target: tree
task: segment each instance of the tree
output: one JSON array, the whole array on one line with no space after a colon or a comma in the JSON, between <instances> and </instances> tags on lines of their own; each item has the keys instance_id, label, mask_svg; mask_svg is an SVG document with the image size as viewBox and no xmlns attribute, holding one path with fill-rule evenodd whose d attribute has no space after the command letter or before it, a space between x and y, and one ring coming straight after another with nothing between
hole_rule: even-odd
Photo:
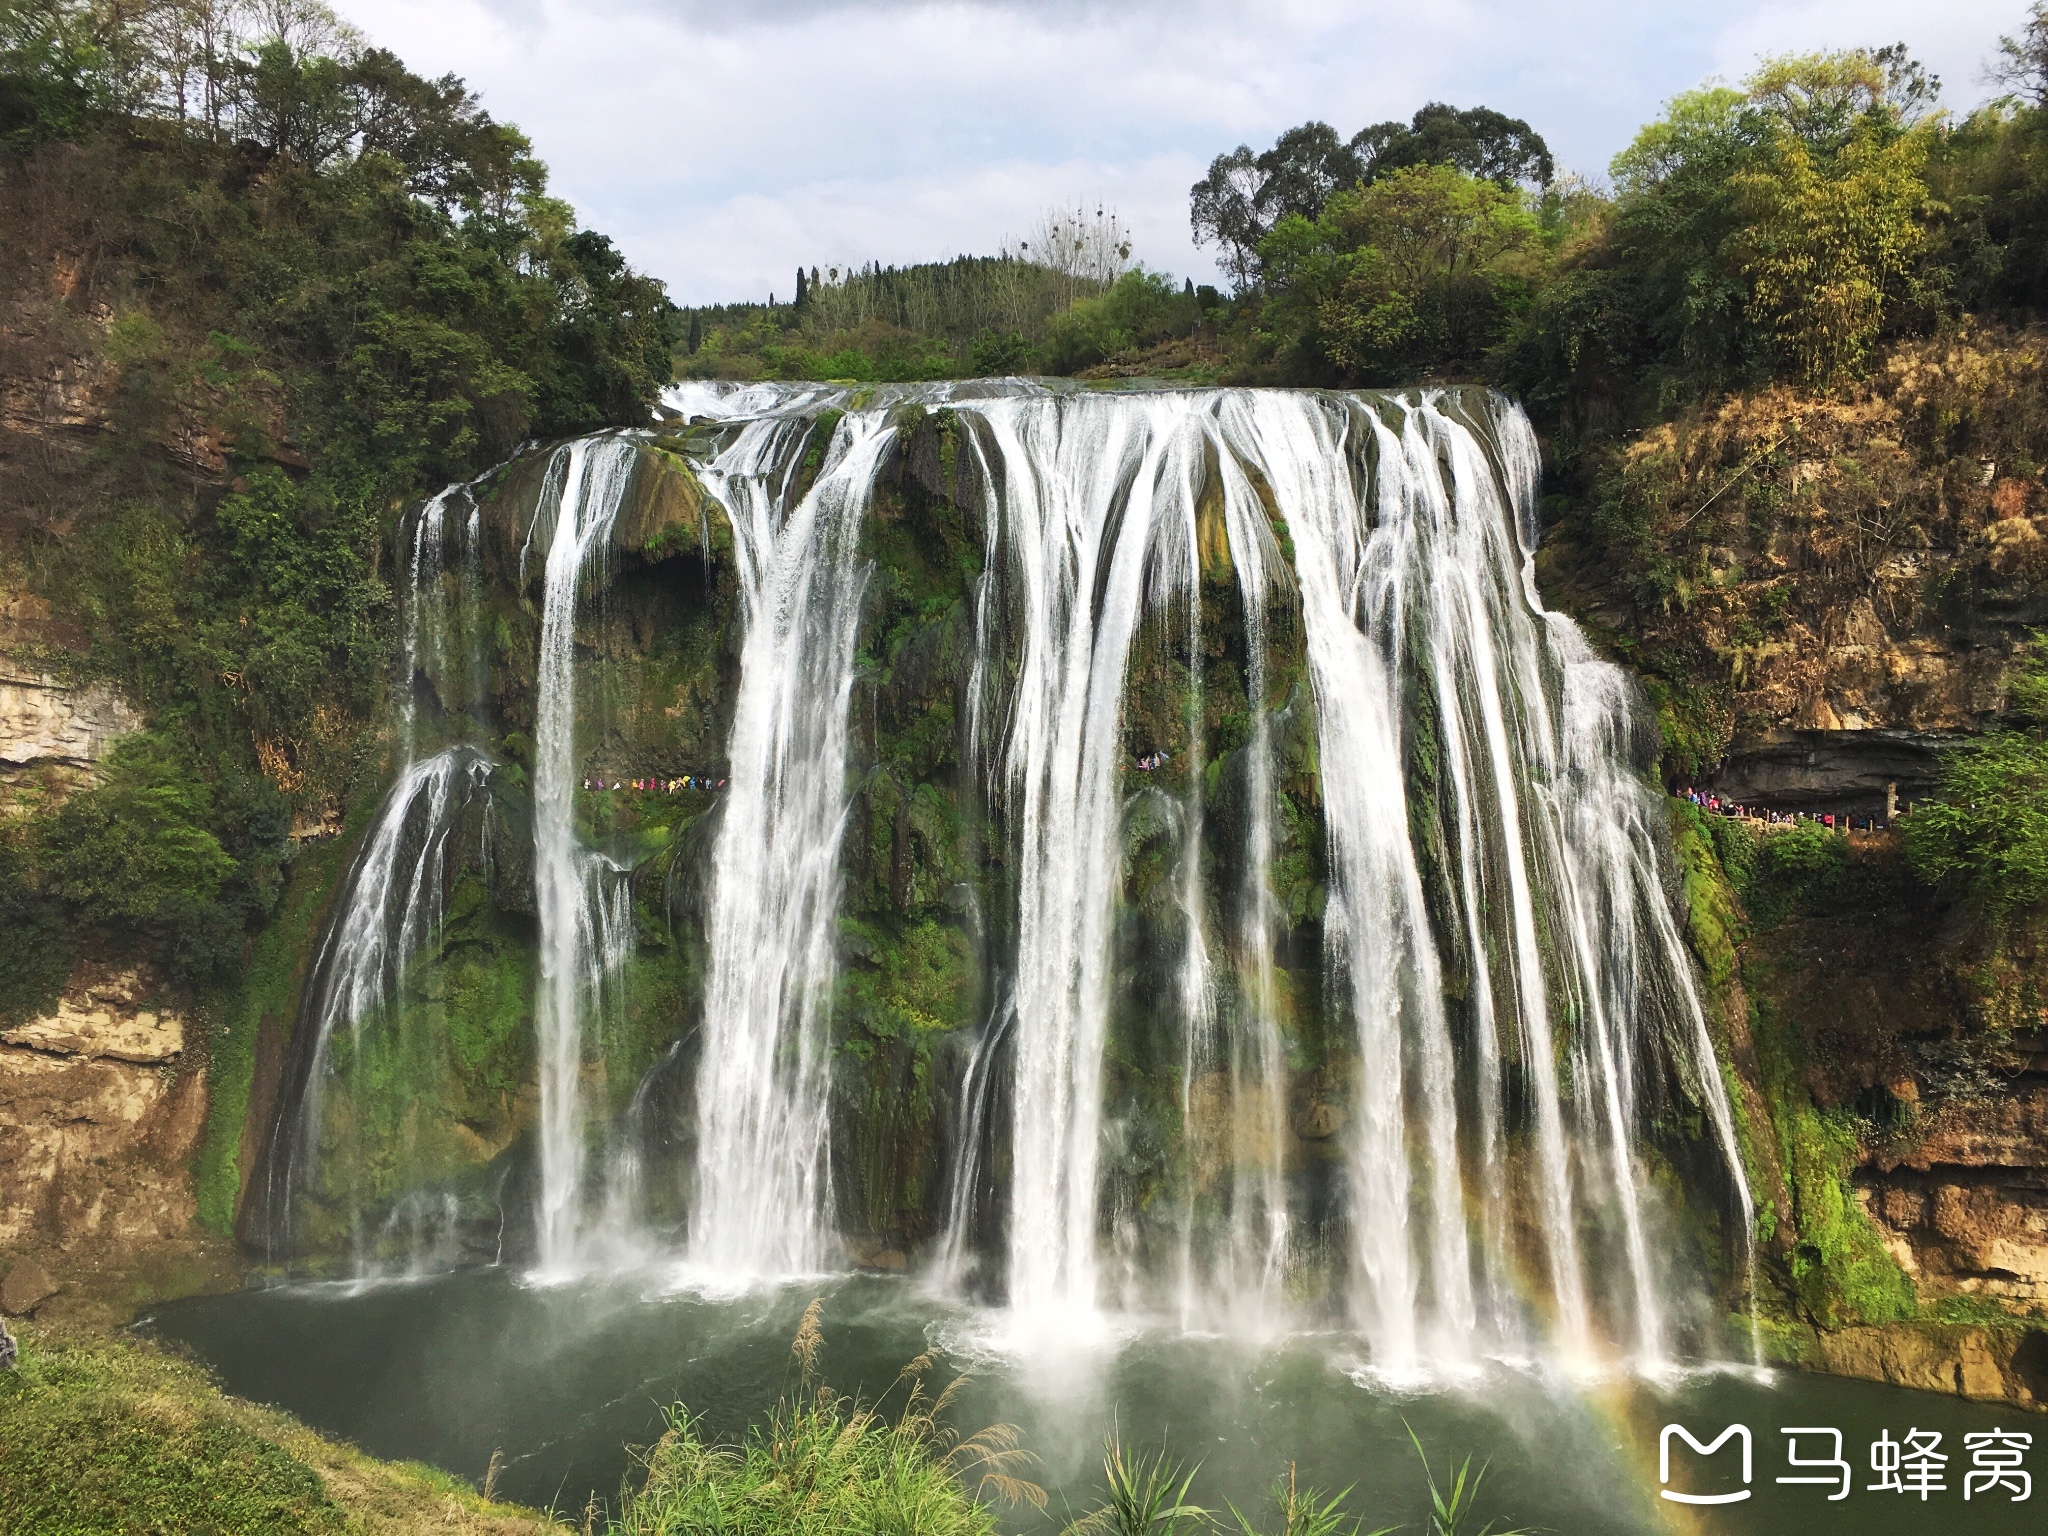
<instances>
[{"instance_id":1,"label":"tree","mask_svg":"<svg viewBox=\"0 0 2048 1536\"><path fill-rule=\"evenodd\" d=\"M1271 293L1269 317L1273 330L1348 378L1378 383L1445 366L1471 365L1496 337L1507 293L1519 285L1506 260L1536 239L1537 222L1518 194L1450 166L1415 166L1332 196L1317 221L1293 214L1281 220L1259 249Z\"/></svg>"},{"instance_id":2,"label":"tree","mask_svg":"<svg viewBox=\"0 0 2048 1536\"><path fill-rule=\"evenodd\" d=\"M1319 216L1331 194L1365 180L1365 168L1353 147L1346 144L1329 124L1313 121L1283 133L1272 148L1259 156L1255 163L1260 178L1256 199L1259 215L1268 226L1293 213L1312 219Z\"/></svg>"},{"instance_id":3,"label":"tree","mask_svg":"<svg viewBox=\"0 0 2048 1536\"><path fill-rule=\"evenodd\" d=\"M2029 11L2026 23L2018 34L2000 37L1998 56L1986 72L1990 80L2027 99L2038 109L2048 110L2048 0L2037 0Z\"/></svg>"},{"instance_id":4,"label":"tree","mask_svg":"<svg viewBox=\"0 0 2048 1536\"><path fill-rule=\"evenodd\" d=\"M1270 230L1259 208L1259 194L1263 181L1257 157L1247 144L1213 159L1207 175L1190 189L1190 219L1196 243L1222 246L1221 263L1239 292L1249 291L1257 282L1259 242Z\"/></svg>"},{"instance_id":5,"label":"tree","mask_svg":"<svg viewBox=\"0 0 2048 1536\"><path fill-rule=\"evenodd\" d=\"M1548 147L1527 123L1486 108L1458 109L1433 102L1420 109L1409 124L1386 122L1363 129L1347 142L1328 124L1314 120L1281 134L1271 149L1256 155L1246 144L1214 159L1205 178L1190 189L1190 216L1196 243L1221 246L1220 261L1241 293L1264 283L1258 247L1288 217L1318 220L1333 195L1420 165L1448 166L1507 188L1520 184L1547 186L1554 178L1554 165Z\"/></svg>"},{"instance_id":6,"label":"tree","mask_svg":"<svg viewBox=\"0 0 2048 1536\"><path fill-rule=\"evenodd\" d=\"M1996 920L2048 903L2048 637L2035 634L2012 679L2002 728L1951 748L1942 766L1939 801L1917 805L1904 823L1904 849L1920 876Z\"/></svg>"},{"instance_id":7,"label":"tree","mask_svg":"<svg viewBox=\"0 0 2048 1536\"><path fill-rule=\"evenodd\" d=\"M1349 146L1359 166L1361 180L1369 182L1417 165L1447 165L1506 187L1520 183L1546 187L1555 178L1554 160L1544 140L1525 122L1487 108L1457 109L1442 103L1428 103L1405 125L1391 121L1369 126L1353 137Z\"/></svg>"},{"instance_id":8,"label":"tree","mask_svg":"<svg viewBox=\"0 0 2048 1536\"><path fill-rule=\"evenodd\" d=\"M1796 371L1809 383L1826 384L1861 371L1884 321L1888 302L1896 297L1927 237L1926 136L1918 133L1895 134L1869 124L1857 127L1831 156L1818 152L1793 131L1781 130L1751 164L1730 179L1747 219L1734 241L1739 267L1751 285L1750 314L1773 335Z\"/></svg>"}]
</instances>

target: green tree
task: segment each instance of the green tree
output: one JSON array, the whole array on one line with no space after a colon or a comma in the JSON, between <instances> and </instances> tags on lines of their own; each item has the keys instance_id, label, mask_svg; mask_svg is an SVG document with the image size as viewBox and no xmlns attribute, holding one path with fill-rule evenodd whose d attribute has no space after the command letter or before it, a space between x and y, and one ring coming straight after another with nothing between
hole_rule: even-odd
<instances>
[{"instance_id":1,"label":"green tree","mask_svg":"<svg viewBox=\"0 0 2048 1536\"><path fill-rule=\"evenodd\" d=\"M1917 805L1904 822L1905 851L1921 877L1997 921L2048 902L2048 636L2035 636L2011 680L2004 727L1951 749L1942 768L1938 801Z\"/></svg>"},{"instance_id":2,"label":"green tree","mask_svg":"<svg viewBox=\"0 0 2048 1536\"><path fill-rule=\"evenodd\" d=\"M1752 78L1748 97L1769 126L1728 182L1744 220L1730 240L1737 268L1749 284L1750 317L1773 337L1799 377L1823 385L1861 371L1888 315L1911 284L1917 259L1927 245L1933 207L1924 174L1932 131L1926 123L1908 124L1907 111L1896 99L1894 72L1877 55L1853 53L1772 60Z\"/></svg>"},{"instance_id":3,"label":"green tree","mask_svg":"<svg viewBox=\"0 0 2048 1536\"><path fill-rule=\"evenodd\" d=\"M1417 166L1332 197L1319 220L1285 218L1259 248L1272 293L1267 316L1270 327L1342 377L1378 382L1433 368L1475 364L1527 287L1513 259L1537 241L1538 222L1520 194L1448 166Z\"/></svg>"}]
</instances>

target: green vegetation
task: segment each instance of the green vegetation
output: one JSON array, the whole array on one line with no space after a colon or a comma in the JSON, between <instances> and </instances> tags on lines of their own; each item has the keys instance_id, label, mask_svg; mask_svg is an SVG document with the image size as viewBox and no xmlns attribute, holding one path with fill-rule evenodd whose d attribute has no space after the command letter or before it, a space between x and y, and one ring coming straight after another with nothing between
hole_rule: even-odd
<instances>
[{"instance_id":1,"label":"green vegetation","mask_svg":"<svg viewBox=\"0 0 2048 1536\"><path fill-rule=\"evenodd\" d=\"M76 0L0 0L0 285L14 368L98 380L82 407L111 429L0 456L0 549L6 568L77 638L31 658L77 680L106 679L146 713L151 729L121 745L97 788L21 801L0 825L0 906L12 932L47 934L51 943L0 963L0 1016L49 1006L76 934L107 958L153 957L235 1026L221 1046L242 1060L253 1025L234 1000L285 885L294 812L332 813L377 787L392 607L381 551L404 502L500 459L522 440L647 419L682 329L664 294L546 192L546 174L517 130L493 120L454 76L427 81L363 42L315 0L253 10L213 0L127 7ZM267 1011L285 1007L276 984L262 984Z\"/></svg>"},{"instance_id":2,"label":"green vegetation","mask_svg":"<svg viewBox=\"0 0 2048 1536\"><path fill-rule=\"evenodd\" d=\"M1204 377L1213 362L1198 340L1223 302L1214 290L1130 265L1130 239L1113 211L1055 208L1043 215L1031 237L993 257L969 257L902 268L800 269L793 302L720 306L690 311L677 369L685 377L827 379L849 382L900 382L1036 372L1077 373L1167 347L1176 354L1165 365L1182 377Z\"/></svg>"},{"instance_id":3,"label":"green vegetation","mask_svg":"<svg viewBox=\"0 0 2048 1536\"><path fill-rule=\"evenodd\" d=\"M625 1491L619 1516L603 1528L612 1536L828 1536L990 1536L998 1529L990 1503L1045 1511L1046 1493L1024 1475L1037 1463L1009 1425L995 1425L964 1439L943 1420L965 1378L959 1376L933 1398L924 1391L931 1355L912 1360L883 1399L871 1404L843 1398L818 1382L815 1362L823 1341L821 1301L810 1303L791 1348L798 1379L775 1409L733 1446L706 1442L701 1425L680 1405L669 1411L667 1431L646 1454L643 1486ZM1188 1496L1200 1467L1183 1465L1166 1450L1133 1452L1112 1432L1103 1446L1101 1503L1068 1521L1068 1536L1164 1536L1228 1528ZM1270 1492L1279 1521L1270 1536L1364 1536L1361 1520L1343 1509L1349 1493L1297 1488L1292 1467ZM1474 1507L1485 1469L1453 1462L1442 1487L1419 1441L1414 1441L1428 1478L1430 1536L1521 1536L1491 1521L1474 1528ZM1266 1530L1232 1504L1230 1511L1240 1536L1265 1536Z\"/></svg>"},{"instance_id":4,"label":"green vegetation","mask_svg":"<svg viewBox=\"0 0 2048 1536\"><path fill-rule=\"evenodd\" d=\"M222 1396L202 1371L134 1339L81 1336L23 1326L20 1368L0 1375L0 1536L126 1536L139 1532L217 1532L221 1536L362 1536L455 1531L504 1535L557 1528L535 1513L486 1501L462 1480L417 1464L385 1464L317 1436L284 1414Z\"/></svg>"},{"instance_id":5,"label":"green vegetation","mask_svg":"<svg viewBox=\"0 0 2048 1536\"><path fill-rule=\"evenodd\" d=\"M2010 685L2005 727L1953 748L1943 768L1939 800L1919 807L1905 824L1905 848L1918 873L1996 923L2048 903L2048 637L2036 635Z\"/></svg>"},{"instance_id":6,"label":"green vegetation","mask_svg":"<svg viewBox=\"0 0 2048 1536\"><path fill-rule=\"evenodd\" d=\"M822 1304L813 1300L792 1343L798 1382L764 1423L751 1427L738 1447L708 1444L684 1408L671 1410L668 1430L646 1455L646 1480L607 1529L615 1536L753 1536L836 1536L842 1532L897 1536L992 1536L997 1528L983 1496L1044 1508L1044 1492L1019 1475L1033 1462L1008 1426L995 1426L963 1440L941 1420L964 1378L958 1378L933 1399L923 1391L931 1357L911 1361L898 1378L901 1402L866 1404L840 1397L815 1380Z\"/></svg>"},{"instance_id":7,"label":"green vegetation","mask_svg":"<svg viewBox=\"0 0 2048 1536\"><path fill-rule=\"evenodd\" d=\"M1348 138L1321 121L1290 129L1263 153L1243 145L1217 158L1190 194L1195 237L1217 249L1233 295L1097 259L1076 272L1069 246L1128 252L1078 209L1052 238L1021 242L998 257L846 274L799 270L793 302L695 313L682 368L706 376L904 380L1026 370L1097 377L1142 371L1221 382L1349 385L1478 378L1523 397L1585 491L1616 439L1690 402L1780 379L1828 389L1863 376L1898 339L1939 333L1966 317L2024 323L2036 316L2048 257L2048 38L2037 7L1998 65L2013 94L1958 120L1939 107L1939 83L1897 46L1768 58L1738 87L1712 85L1679 95L1611 164L1611 192L1558 173L1546 143L1530 125L1488 109L1427 104L1410 121L1373 124Z\"/></svg>"},{"instance_id":8,"label":"green vegetation","mask_svg":"<svg viewBox=\"0 0 2048 1536\"><path fill-rule=\"evenodd\" d=\"M1781 1175L1794 1226L1782 1255L1772 1255L1791 1304L1806 1320L1823 1327L1911 1320L1921 1315L1915 1286L1887 1251L1855 1197L1851 1178L1874 1127L1850 1108L1815 1102L1809 1033L1788 1015L1778 989L1781 948L1797 942L1802 920L1825 919L1841 909L1858 875L1850 866L1847 839L1810 821L1760 835L1744 824L1674 800L1674 817L1694 947L1704 962L1711 991L1722 998L1737 978L1738 945L1748 945L1742 964L1757 1077L1774 1146L1762 1148L1738 1084L1731 1092L1741 1150L1758 1203L1759 1239L1768 1249L1777 1233L1774 1168Z\"/></svg>"}]
</instances>

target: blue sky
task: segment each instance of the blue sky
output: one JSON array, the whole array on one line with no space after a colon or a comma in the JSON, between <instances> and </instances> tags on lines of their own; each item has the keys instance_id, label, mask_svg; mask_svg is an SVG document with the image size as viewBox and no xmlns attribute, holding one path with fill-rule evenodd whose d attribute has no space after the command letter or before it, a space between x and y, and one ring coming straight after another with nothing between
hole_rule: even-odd
<instances>
[{"instance_id":1,"label":"blue sky","mask_svg":"<svg viewBox=\"0 0 2048 1536\"><path fill-rule=\"evenodd\" d=\"M492 112L525 128L554 172L553 188L685 303L790 295L794 266L909 261L988 251L1029 230L1047 204L1078 200L1113 205L1134 229L1139 260L1209 281L1214 261L1190 244L1185 194L1214 155L1244 141L1263 149L1283 128L1318 117L1347 133L1437 99L1526 117L1549 141L1562 168L1595 177L1663 100L1710 77L1740 78L1763 53L1904 41L1944 80L1946 101L1967 108L1990 94L1980 74L2001 33L2018 30L2024 0L1729 0L1713 5L1591 0L1428 0L1400 5L1319 0L723 0L340 0L337 10L420 72L464 74Z\"/></svg>"}]
</instances>

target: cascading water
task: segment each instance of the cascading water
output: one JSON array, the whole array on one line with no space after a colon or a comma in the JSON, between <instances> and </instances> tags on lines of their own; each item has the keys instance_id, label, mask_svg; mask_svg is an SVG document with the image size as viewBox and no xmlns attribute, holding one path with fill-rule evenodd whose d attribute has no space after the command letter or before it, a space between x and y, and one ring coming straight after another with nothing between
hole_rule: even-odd
<instances>
[{"instance_id":1,"label":"cascading water","mask_svg":"<svg viewBox=\"0 0 2048 1536\"><path fill-rule=\"evenodd\" d=\"M271 1161L271 1244L278 1253L293 1253L302 1231L301 1209L321 1151L328 1088L337 1036L348 1035L356 1063L375 1049L404 1050L404 1041L369 1041L369 1027L395 1001L407 965L439 926L450 839L464 811L488 786L491 764L473 749L454 746L406 768L386 796L344 888L337 922L329 929L309 978L300 1029L310 1035L310 1055L296 1115L279 1119L281 1143ZM331 1201L343 1201L359 1270L373 1268L380 1257L366 1250L360 1193L344 1188L321 1191Z\"/></svg>"},{"instance_id":2,"label":"cascading water","mask_svg":"<svg viewBox=\"0 0 2048 1536\"><path fill-rule=\"evenodd\" d=\"M939 1277L981 1287L990 1268L1019 1328L1071 1328L1106 1307L1164 1308L1188 1328L1257 1329L1348 1316L1387 1373L1553 1341L1572 1357L1611 1347L1654 1361L1678 1338L1640 1148L1667 1087L1702 1111L1750 1222L1728 1100L1668 894L1661 798L1642 773L1646 727L1626 682L1534 588L1534 441L1518 411L1468 392L1394 396L1207 390L1092 394L1010 385L856 395L819 386L680 390L673 403L704 422L668 443L689 462L707 570L713 512L727 522L740 621L724 783L705 842L701 1017L677 1018L662 1071L696 1051L693 1095L640 1087L617 1128L602 1219L589 1214L596 1092L588 1081L634 940L628 865L579 834L575 789L595 729L579 722L575 636L645 448L633 434L588 438L551 451L519 563L543 562L532 761L541 1271L574 1272L614 1227L650 1252L635 1148L664 1114L691 1121L684 1243L688 1271L722 1285L817 1271L835 1262L833 1067L843 838L860 739L851 727L870 577L862 525L924 405L949 412L956 495L982 559L965 594L960 797L1005 851L985 891L995 992L962 1068ZM322 949L320 1041L373 1013L440 914L428 847L490 773L473 751L409 761L427 730L411 680L483 696L481 664L443 653L452 619L417 600L406 616L401 772ZM453 490L428 504L408 533L414 591L444 594ZM1142 669L1150 724L1175 743L1125 740ZM463 592L476 588L477 500L469 495ZM1141 900L1138 837L1163 873Z\"/></svg>"},{"instance_id":3,"label":"cascading water","mask_svg":"<svg viewBox=\"0 0 2048 1536\"><path fill-rule=\"evenodd\" d=\"M1518 413L1476 422L1454 401L1229 392L958 403L982 418L1005 491L998 514L1021 633L994 796L1006 800L1019 861L1008 1299L1022 1313L1093 1308L1099 1299L1101 1055L1113 1001L1105 973L1118 874L1118 723L1131 643L1149 607L1177 601L1185 577L1144 582L1148 562L1182 565L1203 494L1220 494L1249 634L1262 636L1271 526L1287 531L1314 698L1329 877L1323 932L1336 1010L1348 1017L1358 1050L1345 1217L1355 1269L1348 1302L1382 1369L1396 1370L1527 1340L1514 1302L1521 1259L1541 1264L1554 1334L1570 1353L1589 1349L1595 1325L1582 1229L1614 1232L1627 1285L1600 1319L1609 1335L1650 1359L1666 1347L1634 1148L1646 1036L1658 1042L1708 1116L1733 1171L1732 1124L1685 954L1660 883L1655 795L1624 748L1639 730L1620 672L1593 658L1567 619L1544 613L1527 581L1527 435ZM1273 1019L1272 744L1261 638L1247 652L1255 724L1245 754L1247 848L1237 935L1249 1026L1235 1045L1232 1117L1263 1149L1234 1155L1223 1268L1268 1289L1285 1260L1291 1214L1280 1184L1282 1046ZM1214 1029L1197 877L1186 882L1182 1073L1196 1073ZM1457 923L1468 977L1457 1033L1470 1042L1461 1076L1434 911ZM1442 854L1425 868L1414 830L1419 795L1443 805ZM1514 1210L1527 1211L1539 1253L1514 1252ZM1510 1155L1509 1101L1523 1105L1525 1151ZM1190 790L1189 835L1199 839L1199 791ZM1419 744L1437 780L1417 785ZM1484 440L1515 460L1495 470Z\"/></svg>"},{"instance_id":4,"label":"cascading water","mask_svg":"<svg viewBox=\"0 0 2048 1536\"><path fill-rule=\"evenodd\" d=\"M573 1270L584 1233L585 1157L582 1073L587 1029L614 1007L632 933L625 869L583 843L576 833L574 798L578 775L576 672L573 653L579 599L587 579L601 583L604 553L637 460L637 444L626 437L580 439L556 451L529 532L527 550L545 540L533 773L535 889L540 932L540 982L536 1013L540 1100L538 1252L543 1273Z\"/></svg>"},{"instance_id":5,"label":"cascading water","mask_svg":"<svg viewBox=\"0 0 2048 1536\"><path fill-rule=\"evenodd\" d=\"M729 788L716 847L708 939L710 962L697 1097L698 1155L688 1243L692 1267L725 1280L804 1273L825 1263L828 1019L837 947L838 854L846 803L847 717L865 567L857 555L859 519L892 432L879 415L862 415L836 427L779 415L752 422L700 473L706 487L721 497L731 524L747 625L730 747ZM830 434L815 483L792 503L791 459L815 433Z\"/></svg>"}]
</instances>

